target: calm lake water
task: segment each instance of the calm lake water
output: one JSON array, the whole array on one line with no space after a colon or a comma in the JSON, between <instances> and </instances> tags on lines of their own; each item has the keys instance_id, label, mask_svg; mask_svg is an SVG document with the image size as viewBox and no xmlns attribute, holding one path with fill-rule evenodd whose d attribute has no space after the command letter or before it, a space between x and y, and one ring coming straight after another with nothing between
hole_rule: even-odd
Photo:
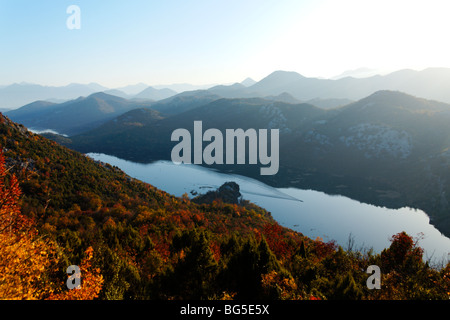
<instances>
[{"instance_id":1,"label":"calm lake water","mask_svg":"<svg viewBox=\"0 0 450 320\"><path fill-rule=\"evenodd\" d=\"M402 208L397 210L374 206L356 201L343 196L331 196L321 192L291 188L274 188L253 179L237 175L221 173L217 171L194 165L176 165L169 161L160 161L148 164L141 164L135 163L104 154L88 153L89 157L118 167L130 176L153 185L158 188L176 196L187 193L192 197L191 191L202 193L216 189L226 182L233 181L239 184L243 198L249 200L271 212L274 219L284 226L300 232L311 238L321 237L325 241L334 240L345 249L350 235L355 241L354 249L367 248L373 248L375 252L379 252L390 245L389 238L398 232L405 231L411 236L416 237L422 232L424 238L419 241L419 245L425 250L424 258L429 258L433 261L447 261L450 257L450 239L444 236L433 226L425 212L409 208Z\"/></svg>"}]
</instances>

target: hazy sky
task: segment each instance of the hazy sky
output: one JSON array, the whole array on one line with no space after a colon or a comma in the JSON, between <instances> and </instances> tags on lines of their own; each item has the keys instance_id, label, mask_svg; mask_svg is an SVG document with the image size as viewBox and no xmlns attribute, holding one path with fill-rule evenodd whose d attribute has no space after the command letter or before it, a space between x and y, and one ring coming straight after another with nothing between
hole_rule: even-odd
<instances>
[{"instance_id":1,"label":"hazy sky","mask_svg":"<svg viewBox=\"0 0 450 320\"><path fill-rule=\"evenodd\" d=\"M276 70L295 71L306 76L331 77L349 69L364 67L392 70L405 68L422 69L429 67L450 67L450 18L450 1L348 0L257 0L170 0L146 1L134 0L120 1L92 0L88 1L42 0L0 0L0 85L23 81L48 85L64 85L75 82L80 83L96 82L109 87L115 87L142 82L150 85L180 83L204 84L237 82L249 77L259 80ZM70 15L65 11L71 4L78 5L81 11L81 29L67 29L66 22Z\"/></svg>"}]
</instances>

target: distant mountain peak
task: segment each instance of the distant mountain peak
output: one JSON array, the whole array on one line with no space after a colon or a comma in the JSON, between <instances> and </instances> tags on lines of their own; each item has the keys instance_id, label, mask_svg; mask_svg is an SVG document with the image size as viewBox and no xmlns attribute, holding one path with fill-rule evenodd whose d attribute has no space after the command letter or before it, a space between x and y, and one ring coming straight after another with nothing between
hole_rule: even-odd
<instances>
[{"instance_id":1,"label":"distant mountain peak","mask_svg":"<svg viewBox=\"0 0 450 320\"><path fill-rule=\"evenodd\" d=\"M135 94L135 98L145 99L156 100L162 100L176 95L178 93L173 90L167 88L157 89L151 86L149 86L143 90L136 95Z\"/></svg>"},{"instance_id":2,"label":"distant mountain peak","mask_svg":"<svg viewBox=\"0 0 450 320\"><path fill-rule=\"evenodd\" d=\"M373 110L381 115L384 114L389 114L389 110L396 110L401 112L424 113L430 114L431 113L442 113L447 114L450 110L450 105L446 103L415 96L401 91L389 90L379 90L368 96L353 103L348 105L349 109L356 110ZM392 116L398 116L393 114L392 114Z\"/></svg>"},{"instance_id":3,"label":"distant mountain peak","mask_svg":"<svg viewBox=\"0 0 450 320\"><path fill-rule=\"evenodd\" d=\"M108 101L120 101L126 103L128 100L124 98L114 95L106 93L102 91L100 92L96 92L86 97L82 97L82 99L89 100L93 99L97 100ZM71 100L74 102L78 101L80 99L74 99L76 100Z\"/></svg>"},{"instance_id":4,"label":"distant mountain peak","mask_svg":"<svg viewBox=\"0 0 450 320\"><path fill-rule=\"evenodd\" d=\"M101 92L97 92L93 93L87 97L94 97L103 98L107 98L112 97L110 98L117 97L106 93L102 91Z\"/></svg>"},{"instance_id":5,"label":"distant mountain peak","mask_svg":"<svg viewBox=\"0 0 450 320\"><path fill-rule=\"evenodd\" d=\"M363 78L370 77L383 74L384 72L380 71L382 70L368 68L366 67L361 67L363 68L359 68L345 71L342 73L338 75L331 78L335 80L344 78L348 77L359 78Z\"/></svg>"},{"instance_id":6,"label":"distant mountain peak","mask_svg":"<svg viewBox=\"0 0 450 320\"><path fill-rule=\"evenodd\" d=\"M280 76L290 77L297 78L303 78L305 77L297 72L293 71L278 70L273 72L267 77Z\"/></svg>"},{"instance_id":7,"label":"distant mountain peak","mask_svg":"<svg viewBox=\"0 0 450 320\"><path fill-rule=\"evenodd\" d=\"M263 84L273 83L279 86L287 85L306 78L300 74L296 72L292 71L285 71L279 70L270 74L266 77L257 83L256 86Z\"/></svg>"},{"instance_id":8,"label":"distant mountain peak","mask_svg":"<svg viewBox=\"0 0 450 320\"><path fill-rule=\"evenodd\" d=\"M415 98L415 97L409 94L396 90L379 90L375 92L367 97L366 99L377 98L381 98L379 97L386 98L400 97L405 98Z\"/></svg>"},{"instance_id":9,"label":"distant mountain peak","mask_svg":"<svg viewBox=\"0 0 450 320\"><path fill-rule=\"evenodd\" d=\"M253 85L257 82L256 81L249 77L248 77L239 84L241 84L245 86L246 87L248 87Z\"/></svg>"}]
</instances>

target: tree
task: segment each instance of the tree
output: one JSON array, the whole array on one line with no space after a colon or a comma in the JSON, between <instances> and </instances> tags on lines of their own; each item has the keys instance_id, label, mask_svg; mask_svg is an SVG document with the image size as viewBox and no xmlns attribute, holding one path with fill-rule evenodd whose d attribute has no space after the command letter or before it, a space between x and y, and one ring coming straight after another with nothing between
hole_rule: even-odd
<instances>
[{"instance_id":1,"label":"tree","mask_svg":"<svg viewBox=\"0 0 450 320\"><path fill-rule=\"evenodd\" d=\"M303 240L302 239L300 247L298 251L298 255L303 258L306 258L307 256L306 248L305 245L305 241Z\"/></svg>"},{"instance_id":2,"label":"tree","mask_svg":"<svg viewBox=\"0 0 450 320\"><path fill-rule=\"evenodd\" d=\"M262 275L262 285L265 297L269 299L286 300L297 300L302 298L297 294L297 286L294 279L290 276L284 276L279 274L274 270L266 274Z\"/></svg>"},{"instance_id":3,"label":"tree","mask_svg":"<svg viewBox=\"0 0 450 320\"><path fill-rule=\"evenodd\" d=\"M0 151L0 232L4 233L6 232L11 233L16 228L20 227L22 221L20 221L20 208L18 202L21 195L21 190L20 190L18 181L15 175L13 174L8 177L7 172L10 170L6 168L4 155Z\"/></svg>"},{"instance_id":4,"label":"tree","mask_svg":"<svg viewBox=\"0 0 450 320\"><path fill-rule=\"evenodd\" d=\"M338 276L335 287L330 296L331 299L346 300L357 300L361 299L362 295L362 290L356 283L351 273L347 272L344 276Z\"/></svg>"},{"instance_id":5,"label":"tree","mask_svg":"<svg viewBox=\"0 0 450 320\"><path fill-rule=\"evenodd\" d=\"M40 237L37 232L33 227L33 222L20 214L20 207L18 202L21 194L18 181L14 174L8 176L8 170L5 166L5 159L3 153L0 151L0 299L40 299L52 293L55 288L51 281L50 277L52 269L57 264L56 251L56 246L51 242Z\"/></svg>"},{"instance_id":6,"label":"tree","mask_svg":"<svg viewBox=\"0 0 450 320\"><path fill-rule=\"evenodd\" d=\"M386 272L393 270L411 274L417 271L417 269L422 265L423 249L419 247L414 243L413 238L404 232L401 232L391 237L391 244L388 249L384 249L381 253L381 257L383 268Z\"/></svg>"},{"instance_id":7,"label":"tree","mask_svg":"<svg viewBox=\"0 0 450 320\"><path fill-rule=\"evenodd\" d=\"M252 299L265 298L268 291L263 289L263 275L269 274L273 270L282 277L287 278L289 277L280 265L274 254L270 249L264 237L257 243L254 238L248 239L242 246L231 237L227 250L231 255L226 265L222 271L220 277L221 282L228 292L236 292L236 299ZM234 244L234 248L230 247Z\"/></svg>"},{"instance_id":8,"label":"tree","mask_svg":"<svg viewBox=\"0 0 450 320\"><path fill-rule=\"evenodd\" d=\"M104 281L99 269L92 266L93 252L94 252L92 247L88 247L85 252L85 256L79 266L80 270L81 285L79 289L65 290L61 292L56 294L52 294L49 298L49 300L92 300L98 297L103 285Z\"/></svg>"},{"instance_id":9,"label":"tree","mask_svg":"<svg viewBox=\"0 0 450 320\"><path fill-rule=\"evenodd\" d=\"M179 259L173 270L169 270L166 274L163 281L167 289L169 294L177 298L190 299L206 299L213 296L218 269L218 265L210 248L208 237L204 231L194 230L184 232L174 237L172 246L172 250L179 253Z\"/></svg>"}]
</instances>

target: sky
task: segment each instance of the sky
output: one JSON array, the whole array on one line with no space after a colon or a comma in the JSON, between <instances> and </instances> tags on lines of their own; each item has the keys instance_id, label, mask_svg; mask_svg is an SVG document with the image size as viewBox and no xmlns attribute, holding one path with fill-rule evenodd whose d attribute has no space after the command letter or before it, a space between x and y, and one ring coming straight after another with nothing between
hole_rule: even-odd
<instances>
[{"instance_id":1,"label":"sky","mask_svg":"<svg viewBox=\"0 0 450 320\"><path fill-rule=\"evenodd\" d=\"M430 67L450 67L449 15L450 1L432 0L423 1L383 0L370 1L362 0L177 0L80 1L74 0L0 0L0 85L25 82L47 85L66 85L70 83L97 83L112 88L143 82L149 85L188 83L195 85L239 82L248 77L258 81L276 70L294 71L308 77L333 77L345 71L365 67L388 72L406 68L421 70ZM73 18L72 12L67 13L67 7L77 5L80 10L80 29L67 28L67 20Z\"/></svg>"}]
</instances>

